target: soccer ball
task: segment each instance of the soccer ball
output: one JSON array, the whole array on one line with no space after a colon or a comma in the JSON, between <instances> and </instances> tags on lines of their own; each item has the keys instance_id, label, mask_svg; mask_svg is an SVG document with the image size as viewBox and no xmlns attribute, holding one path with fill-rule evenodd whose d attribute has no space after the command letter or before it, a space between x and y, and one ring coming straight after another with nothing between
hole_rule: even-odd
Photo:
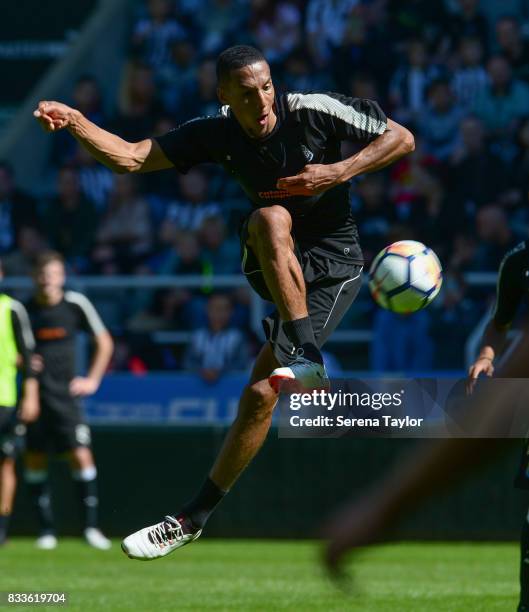
<instances>
[{"instance_id":1,"label":"soccer ball","mask_svg":"<svg viewBox=\"0 0 529 612\"><path fill-rule=\"evenodd\" d=\"M398 313L411 313L423 308L429 304L439 292L442 282L442 267L435 253L422 243L410 240L404 240L393 243L382 250L373 260L369 273L369 287L374 300L382 307Z\"/></svg>"}]
</instances>

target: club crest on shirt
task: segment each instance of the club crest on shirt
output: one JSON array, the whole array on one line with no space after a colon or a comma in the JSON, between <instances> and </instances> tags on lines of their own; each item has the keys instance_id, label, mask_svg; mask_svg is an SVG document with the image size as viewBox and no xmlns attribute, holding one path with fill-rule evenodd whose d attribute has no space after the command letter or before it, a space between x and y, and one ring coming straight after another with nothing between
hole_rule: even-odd
<instances>
[{"instance_id":1,"label":"club crest on shirt","mask_svg":"<svg viewBox=\"0 0 529 612\"><path fill-rule=\"evenodd\" d=\"M314 155L306 146L302 144L301 147L302 152L307 162L309 162L313 159Z\"/></svg>"}]
</instances>

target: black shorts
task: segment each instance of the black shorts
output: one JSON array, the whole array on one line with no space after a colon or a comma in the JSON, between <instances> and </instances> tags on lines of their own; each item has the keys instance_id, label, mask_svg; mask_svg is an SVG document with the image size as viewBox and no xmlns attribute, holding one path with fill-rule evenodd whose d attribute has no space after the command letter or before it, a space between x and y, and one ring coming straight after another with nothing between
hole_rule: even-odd
<instances>
[{"instance_id":1,"label":"black shorts","mask_svg":"<svg viewBox=\"0 0 529 612\"><path fill-rule=\"evenodd\" d=\"M50 399L41 399L41 410L38 420L27 425L27 434L26 447L29 452L54 452L59 454L64 453L79 447L91 447L91 434L90 429L85 420L81 407L77 401L71 400L67 403L63 400L54 402Z\"/></svg>"},{"instance_id":2,"label":"black shorts","mask_svg":"<svg viewBox=\"0 0 529 612\"><path fill-rule=\"evenodd\" d=\"M320 248L305 248L294 240L295 253L301 267L306 285L308 314L311 320L317 344L321 348L330 335L336 328L356 297L362 283L362 265L355 262L347 263L334 258L332 252L327 255ZM248 219L242 226L240 234L242 265L242 270L252 288L265 300L273 302L256 256L247 242L248 238ZM266 338L272 345L275 357L283 367L292 361L295 348L286 335L277 310L263 320L263 326Z\"/></svg>"},{"instance_id":3,"label":"black shorts","mask_svg":"<svg viewBox=\"0 0 529 612\"><path fill-rule=\"evenodd\" d=\"M17 413L17 409L13 407L6 407L0 406L0 460L7 458L15 458L23 447L24 437L26 430L25 425L18 421Z\"/></svg>"}]
</instances>

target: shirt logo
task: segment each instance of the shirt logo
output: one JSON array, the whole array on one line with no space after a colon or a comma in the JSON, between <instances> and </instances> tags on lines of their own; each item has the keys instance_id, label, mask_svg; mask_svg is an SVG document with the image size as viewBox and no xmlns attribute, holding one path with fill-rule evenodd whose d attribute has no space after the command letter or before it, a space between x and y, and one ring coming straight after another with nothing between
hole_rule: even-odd
<instances>
[{"instance_id":1,"label":"shirt logo","mask_svg":"<svg viewBox=\"0 0 529 612\"><path fill-rule=\"evenodd\" d=\"M306 146L302 144L301 147L302 152L307 162L309 162L313 159L314 155Z\"/></svg>"},{"instance_id":2,"label":"shirt logo","mask_svg":"<svg viewBox=\"0 0 529 612\"><path fill-rule=\"evenodd\" d=\"M65 328L59 327L51 328L41 328L36 330L35 335L38 340L56 340L64 338L67 336L67 332Z\"/></svg>"},{"instance_id":3,"label":"shirt logo","mask_svg":"<svg viewBox=\"0 0 529 612\"><path fill-rule=\"evenodd\" d=\"M259 198L267 200L274 199L284 199L292 197L288 191L284 190L273 190L269 191L262 191L258 192Z\"/></svg>"}]
</instances>

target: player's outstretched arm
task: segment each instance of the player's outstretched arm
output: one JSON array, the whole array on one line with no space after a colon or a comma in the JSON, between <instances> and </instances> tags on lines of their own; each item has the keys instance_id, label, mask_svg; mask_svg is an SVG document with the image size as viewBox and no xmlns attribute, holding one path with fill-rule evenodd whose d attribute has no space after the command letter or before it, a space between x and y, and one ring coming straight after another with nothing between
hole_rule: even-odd
<instances>
[{"instance_id":1,"label":"player's outstretched arm","mask_svg":"<svg viewBox=\"0 0 529 612\"><path fill-rule=\"evenodd\" d=\"M149 138L136 143L131 143L99 127L84 116L81 112L62 103L54 101L41 101L33 114L43 128L50 133L66 128L72 135L93 157L116 173L141 172L147 172L165 169L173 165L167 158L155 140Z\"/></svg>"}]
</instances>

